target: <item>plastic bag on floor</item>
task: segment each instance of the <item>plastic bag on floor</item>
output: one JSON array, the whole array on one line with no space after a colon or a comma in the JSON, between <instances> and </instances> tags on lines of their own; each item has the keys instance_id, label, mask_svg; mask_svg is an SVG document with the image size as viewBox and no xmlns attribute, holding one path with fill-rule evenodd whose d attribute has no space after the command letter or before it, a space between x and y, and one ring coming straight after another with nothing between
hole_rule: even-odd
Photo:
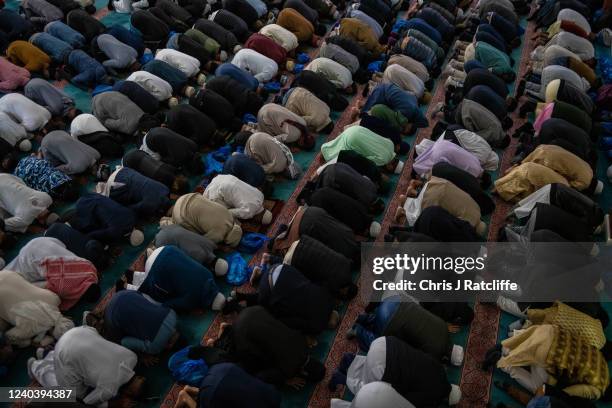
<instances>
[{"instance_id":1,"label":"plastic bag on floor","mask_svg":"<svg viewBox=\"0 0 612 408\"><path fill-rule=\"evenodd\" d=\"M227 283L234 286L240 286L246 282L249 278L251 274L252 270L244 259L238 252L234 252L225 258L229 265L228 274L227 272L226 279Z\"/></svg>"},{"instance_id":2,"label":"plastic bag on floor","mask_svg":"<svg viewBox=\"0 0 612 408\"><path fill-rule=\"evenodd\" d=\"M175 381L189 385L199 387L208 370L208 366L203 359L191 359L187 356L192 346L189 346L173 354L168 361L168 367Z\"/></svg>"}]
</instances>

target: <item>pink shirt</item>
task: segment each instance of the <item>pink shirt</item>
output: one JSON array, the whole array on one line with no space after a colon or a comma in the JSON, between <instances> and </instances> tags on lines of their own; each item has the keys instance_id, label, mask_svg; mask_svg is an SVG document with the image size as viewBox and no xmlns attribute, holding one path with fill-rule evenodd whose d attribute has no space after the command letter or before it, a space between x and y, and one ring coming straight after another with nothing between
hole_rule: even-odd
<instances>
[{"instance_id":1,"label":"pink shirt","mask_svg":"<svg viewBox=\"0 0 612 408\"><path fill-rule=\"evenodd\" d=\"M551 118L555 103L553 102L546 104L544 108L542 109L540 113L536 118L533 125L535 132L536 135L539 134L541 127L545 121L546 121Z\"/></svg>"},{"instance_id":2,"label":"pink shirt","mask_svg":"<svg viewBox=\"0 0 612 408\"><path fill-rule=\"evenodd\" d=\"M3 57L0 57L0 92L7 93L12 92L18 88L24 86L30 79L30 75L29 71L12 63Z\"/></svg>"}]
</instances>

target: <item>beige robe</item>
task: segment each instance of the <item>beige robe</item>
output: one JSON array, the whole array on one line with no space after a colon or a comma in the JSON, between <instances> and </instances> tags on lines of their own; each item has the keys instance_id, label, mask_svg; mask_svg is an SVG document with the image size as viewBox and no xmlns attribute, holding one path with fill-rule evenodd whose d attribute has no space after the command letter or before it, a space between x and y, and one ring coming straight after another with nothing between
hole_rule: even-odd
<instances>
[{"instance_id":1,"label":"beige robe","mask_svg":"<svg viewBox=\"0 0 612 408\"><path fill-rule=\"evenodd\" d=\"M177 200L173 208L172 215L172 222L194 232L201 234L215 243L223 243L233 246L237 246L242 236L242 230L239 223L236 222L232 214L227 208L220 204L210 200L198 193L191 193L182 196Z\"/></svg>"},{"instance_id":2,"label":"beige robe","mask_svg":"<svg viewBox=\"0 0 612 408\"><path fill-rule=\"evenodd\" d=\"M257 115L257 127L259 131L273 136L278 140L286 144L295 142L300 139L301 133L299 128L287 122L289 120L300 124L307 128L307 123L296 111L295 113L287 107L273 103L269 103L262 106Z\"/></svg>"},{"instance_id":3,"label":"beige robe","mask_svg":"<svg viewBox=\"0 0 612 408\"><path fill-rule=\"evenodd\" d=\"M564 177L553 170L543 165L533 162L526 162L514 168L504 176L495 181L495 190L503 200L511 202L517 202L526 197L547 184L558 183L569 185L568 181Z\"/></svg>"},{"instance_id":4,"label":"beige robe","mask_svg":"<svg viewBox=\"0 0 612 408\"><path fill-rule=\"evenodd\" d=\"M290 95L287 99L285 106L289 110L303 118L309 128L317 132L321 131L324 128L331 122L329 106L305 88L298 87L293 89Z\"/></svg>"},{"instance_id":5,"label":"beige robe","mask_svg":"<svg viewBox=\"0 0 612 408\"><path fill-rule=\"evenodd\" d=\"M523 163L530 162L537 163L547 167L553 170L562 176L568 181L570 186L580 191L589 187L593 179L593 171L589 164L577 156L561 147L556 145L539 145L536 149L523 160Z\"/></svg>"},{"instance_id":6,"label":"beige robe","mask_svg":"<svg viewBox=\"0 0 612 408\"><path fill-rule=\"evenodd\" d=\"M430 79L428 70L425 65L418 61L408 56L400 54L394 54L389 58L388 65L389 66L396 64L401 66L405 68L416 75L424 82L426 82Z\"/></svg>"},{"instance_id":7,"label":"beige robe","mask_svg":"<svg viewBox=\"0 0 612 408\"><path fill-rule=\"evenodd\" d=\"M245 145L245 154L262 166L266 174L280 173L284 172L288 165L287 157L271 135L261 132L257 132L250 136Z\"/></svg>"},{"instance_id":8,"label":"beige robe","mask_svg":"<svg viewBox=\"0 0 612 408\"><path fill-rule=\"evenodd\" d=\"M456 217L466 221L476 228L481 222L481 214L479 205L465 192L448 180L432 176L427 185L421 203L421 210L433 206L438 206L443 208Z\"/></svg>"}]
</instances>

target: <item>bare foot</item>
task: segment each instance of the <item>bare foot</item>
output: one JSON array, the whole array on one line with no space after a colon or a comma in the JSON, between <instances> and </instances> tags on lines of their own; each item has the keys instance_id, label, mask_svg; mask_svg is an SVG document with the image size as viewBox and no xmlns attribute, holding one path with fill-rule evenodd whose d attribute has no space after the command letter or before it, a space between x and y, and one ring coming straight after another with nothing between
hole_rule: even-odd
<instances>
[{"instance_id":1,"label":"bare foot","mask_svg":"<svg viewBox=\"0 0 612 408\"><path fill-rule=\"evenodd\" d=\"M313 348L317 346L318 344L318 343L317 339L311 336L306 336L306 341L308 349L309 348Z\"/></svg>"},{"instance_id":2,"label":"bare foot","mask_svg":"<svg viewBox=\"0 0 612 408\"><path fill-rule=\"evenodd\" d=\"M409 187L406 192L406 195L413 198L418 196L418 192L416 188L412 187Z\"/></svg>"},{"instance_id":3,"label":"bare foot","mask_svg":"<svg viewBox=\"0 0 612 408\"><path fill-rule=\"evenodd\" d=\"M338 326L340 319L339 313L335 310L333 310L330 315L328 323L328 328L330 329L334 329Z\"/></svg>"},{"instance_id":4,"label":"bare foot","mask_svg":"<svg viewBox=\"0 0 612 408\"><path fill-rule=\"evenodd\" d=\"M399 197L399 201L401 206L403 206L405 204L407 197L406 195L402 194Z\"/></svg>"},{"instance_id":5,"label":"bare foot","mask_svg":"<svg viewBox=\"0 0 612 408\"><path fill-rule=\"evenodd\" d=\"M398 207L396 210L396 212L394 217L394 221L399 224L404 224L406 221L405 211L404 211L403 207Z\"/></svg>"},{"instance_id":6,"label":"bare foot","mask_svg":"<svg viewBox=\"0 0 612 408\"><path fill-rule=\"evenodd\" d=\"M450 333L458 333L461 329L461 327L459 325L453 324L448 323L447 326L449 334Z\"/></svg>"},{"instance_id":7,"label":"bare foot","mask_svg":"<svg viewBox=\"0 0 612 408\"><path fill-rule=\"evenodd\" d=\"M144 354L141 354L139 360L143 363L145 367L151 367L158 364L159 362L159 357L155 356L156 355L147 354L143 353Z\"/></svg>"},{"instance_id":8,"label":"bare foot","mask_svg":"<svg viewBox=\"0 0 612 408\"><path fill-rule=\"evenodd\" d=\"M131 399L135 399L139 398L142 393L142 390L144 386L145 381L146 381L145 377L139 376L134 376L130 381L124 388L122 394L123 397L126 397Z\"/></svg>"},{"instance_id":9,"label":"bare foot","mask_svg":"<svg viewBox=\"0 0 612 408\"><path fill-rule=\"evenodd\" d=\"M258 281L261 276L262 272L262 270L260 266L255 266L253 269L253 271L249 280L251 286L255 287Z\"/></svg>"}]
</instances>

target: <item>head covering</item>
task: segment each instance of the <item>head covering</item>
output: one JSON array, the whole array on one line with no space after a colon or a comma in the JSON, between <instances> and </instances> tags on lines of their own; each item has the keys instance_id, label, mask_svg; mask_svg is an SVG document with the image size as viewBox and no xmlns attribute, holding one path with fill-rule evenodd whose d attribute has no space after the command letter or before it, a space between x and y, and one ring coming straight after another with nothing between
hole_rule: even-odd
<instances>
[{"instance_id":1,"label":"head covering","mask_svg":"<svg viewBox=\"0 0 612 408\"><path fill-rule=\"evenodd\" d=\"M269 225L272 220L272 214L269 210L265 209L262 218L262 224L265 225Z\"/></svg>"},{"instance_id":2,"label":"head covering","mask_svg":"<svg viewBox=\"0 0 612 408\"><path fill-rule=\"evenodd\" d=\"M31 150L32 148L32 144L30 140L26 139L23 139L18 145L19 149L23 152L27 152Z\"/></svg>"},{"instance_id":3,"label":"head covering","mask_svg":"<svg viewBox=\"0 0 612 408\"><path fill-rule=\"evenodd\" d=\"M400 130L408 123L408 119L404 115L399 112L393 110L387 106L382 104L377 104L372 107L369 112L370 115L378 118L384 120L394 127Z\"/></svg>"},{"instance_id":4,"label":"head covering","mask_svg":"<svg viewBox=\"0 0 612 408\"><path fill-rule=\"evenodd\" d=\"M141 245L144 241L144 236L143 232L137 229L134 229L131 233L129 237L130 244L133 246L137 246Z\"/></svg>"}]
</instances>

